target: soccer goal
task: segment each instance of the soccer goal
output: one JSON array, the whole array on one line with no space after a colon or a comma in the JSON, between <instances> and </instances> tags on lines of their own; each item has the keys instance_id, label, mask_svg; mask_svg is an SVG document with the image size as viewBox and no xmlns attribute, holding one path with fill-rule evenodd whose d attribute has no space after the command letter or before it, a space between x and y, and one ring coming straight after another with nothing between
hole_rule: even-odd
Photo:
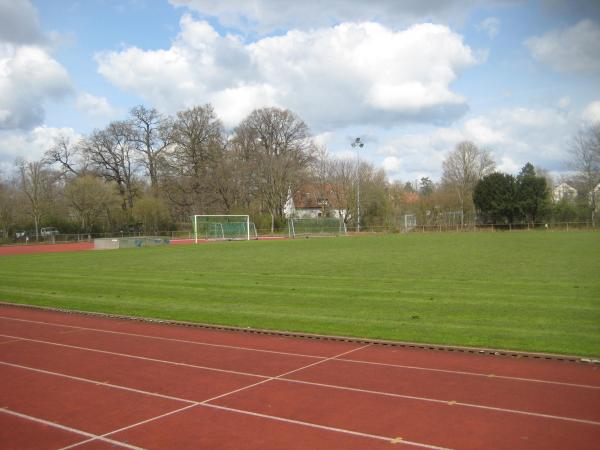
<instances>
[{"instance_id":1,"label":"soccer goal","mask_svg":"<svg viewBox=\"0 0 600 450\"><path fill-rule=\"evenodd\" d=\"M200 240L249 240L258 237L255 225L251 222L248 215L193 215L193 225L195 244Z\"/></svg>"},{"instance_id":2,"label":"soccer goal","mask_svg":"<svg viewBox=\"0 0 600 450\"><path fill-rule=\"evenodd\" d=\"M414 214L407 214L405 215L404 216L404 227L405 231L408 231L416 227L417 223L416 215Z\"/></svg>"},{"instance_id":3,"label":"soccer goal","mask_svg":"<svg viewBox=\"0 0 600 450\"><path fill-rule=\"evenodd\" d=\"M346 225L342 218L288 218L288 234L290 238L302 236L337 235L344 234L347 232Z\"/></svg>"}]
</instances>

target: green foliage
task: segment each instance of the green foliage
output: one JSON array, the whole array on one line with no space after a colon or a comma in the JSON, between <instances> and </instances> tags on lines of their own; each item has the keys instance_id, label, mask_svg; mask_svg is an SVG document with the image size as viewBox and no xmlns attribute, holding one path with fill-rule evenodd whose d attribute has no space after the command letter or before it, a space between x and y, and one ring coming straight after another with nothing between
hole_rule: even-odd
<instances>
[{"instance_id":1,"label":"green foliage","mask_svg":"<svg viewBox=\"0 0 600 450\"><path fill-rule=\"evenodd\" d=\"M434 191L435 187L433 181L428 177L422 177L420 181L420 186L419 193L423 196L430 196Z\"/></svg>"},{"instance_id":2,"label":"green foliage","mask_svg":"<svg viewBox=\"0 0 600 450\"><path fill-rule=\"evenodd\" d=\"M538 217L543 213L547 211L549 203L549 193L545 177L537 176L533 164L527 163L523 168L517 178L517 207L520 213L525 216L525 219L531 222L535 222Z\"/></svg>"},{"instance_id":3,"label":"green foliage","mask_svg":"<svg viewBox=\"0 0 600 450\"><path fill-rule=\"evenodd\" d=\"M6 301L54 306L73 309L231 325L444 344L452 344L600 356L600 277L600 235L596 232L532 232L513 233L414 234L279 241L245 241L206 245L12 256L0 258L0 297Z\"/></svg>"},{"instance_id":4,"label":"green foliage","mask_svg":"<svg viewBox=\"0 0 600 450\"><path fill-rule=\"evenodd\" d=\"M476 184L473 200L476 207L486 220L495 223L501 223L505 222L512 223L516 220L524 219L530 222L536 222L537 219L550 211L549 192L545 177L537 176L533 164L527 163L516 178L511 175L497 172L485 177Z\"/></svg>"},{"instance_id":5,"label":"green foliage","mask_svg":"<svg viewBox=\"0 0 600 450\"><path fill-rule=\"evenodd\" d=\"M497 172L486 176L478 182L474 189L473 200L476 207L487 220L496 223L501 223L505 222L512 223L519 212L517 188L517 184L515 178L511 175Z\"/></svg>"},{"instance_id":6,"label":"green foliage","mask_svg":"<svg viewBox=\"0 0 600 450\"><path fill-rule=\"evenodd\" d=\"M154 232L167 229L170 221L170 217L168 207L163 199L152 196L146 196L136 201L133 210L133 216L136 222L141 223L145 232Z\"/></svg>"},{"instance_id":7,"label":"green foliage","mask_svg":"<svg viewBox=\"0 0 600 450\"><path fill-rule=\"evenodd\" d=\"M558 202L553 205L552 212L553 219L557 222L564 222L577 221L579 218L579 212L577 207L571 199L567 198L563 198Z\"/></svg>"}]
</instances>

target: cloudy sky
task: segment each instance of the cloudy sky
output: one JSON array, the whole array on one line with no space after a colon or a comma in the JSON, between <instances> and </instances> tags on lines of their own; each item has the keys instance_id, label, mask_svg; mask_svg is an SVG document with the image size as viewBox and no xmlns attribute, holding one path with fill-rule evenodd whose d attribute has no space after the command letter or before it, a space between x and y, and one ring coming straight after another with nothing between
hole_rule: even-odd
<instances>
[{"instance_id":1,"label":"cloudy sky","mask_svg":"<svg viewBox=\"0 0 600 450\"><path fill-rule=\"evenodd\" d=\"M59 133L78 137L127 115L128 108L142 103L169 114L194 105L211 102L229 130L256 107L273 106L292 109L306 121L317 140L336 156L352 157L350 142L359 135L366 143L359 156L386 170L390 179L413 180L426 175L439 180L443 158L460 140L469 139L491 150L501 170L514 173L527 161L559 175L564 170L569 142L579 129L600 119L600 2L568 0L302 0L4 0L0 0L0 170L8 171L17 157L38 158Z\"/></svg>"}]
</instances>

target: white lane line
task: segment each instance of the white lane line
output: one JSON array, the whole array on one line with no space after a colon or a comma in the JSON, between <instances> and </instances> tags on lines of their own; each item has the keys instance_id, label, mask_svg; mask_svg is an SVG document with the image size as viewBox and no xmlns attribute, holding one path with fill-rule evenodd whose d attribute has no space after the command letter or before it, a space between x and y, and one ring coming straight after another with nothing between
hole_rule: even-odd
<instances>
[{"instance_id":1,"label":"white lane line","mask_svg":"<svg viewBox=\"0 0 600 450\"><path fill-rule=\"evenodd\" d=\"M353 388L348 388L337 386L282 378L284 375L302 370L307 367L300 368L236 390L199 402L177 397L169 396L107 383L100 383L94 380L62 374L10 363L0 362L2 364L51 375L72 379L97 385L99 384L118 389L135 392L140 394L180 401L190 404L182 408L103 434L99 438L108 436L176 413L197 406L205 406L282 421L306 426L368 437L390 441L394 438L373 435L304 422L275 416L264 415L264 414L217 405L208 402L224 397L275 379L288 382L293 382L329 388L333 388L372 394L448 404L495 410L501 412L516 412L522 414L552 419L564 420L594 425L600 425L598 422L541 414L522 412L489 407L437 400L411 396L392 394ZM441 449L443 448L411 441L401 440L402 443L433 449ZM71 448L94 440L99 437L94 437L65 448ZM343 354L361 349L357 348Z\"/></svg>"},{"instance_id":2,"label":"white lane line","mask_svg":"<svg viewBox=\"0 0 600 450\"><path fill-rule=\"evenodd\" d=\"M64 447L60 450L68 450L99 439L112 441L107 437L169 416L192 408L196 406L201 406L255 417L317 429L359 437L391 442L396 440L394 438L360 432L322 425L249 411L212 404L208 402L228 396L271 380L280 379L284 376L321 363L320 361L315 363L302 367L251 385L199 402L144 391L106 383L101 384L111 387L143 394L182 401L190 404L182 408L117 429L99 436L92 435L89 439ZM65 377L94 384L99 384L92 380L27 367L9 363L0 362L0 364L4 364L47 374ZM403 440L397 443L433 450L452 450L445 447L441 447L408 440ZM371 345L369 344L340 354L340 356L356 351ZM334 359L335 356L327 359Z\"/></svg>"},{"instance_id":3,"label":"white lane line","mask_svg":"<svg viewBox=\"0 0 600 450\"><path fill-rule=\"evenodd\" d=\"M160 419L192 408L198 405L195 401L194 403L173 411L156 416L121 428L104 434L97 437L98 438L93 438L64 447L59 450L65 450L73 448L80 446L97 439L104 440L108 439L107 436L139 426L150 422L155 421Z\"/></svg>"},{"instance_id":4,"label":"white lane line","mask_svg":"<svg viewBox=\"0 0 600 450\"><path fill-rule=\"evenodd\" d=\"M321 364L325 362L336 358L362 349L367 347L372 344L367 344L367 345L356 348L353 349L314 363L295 369L273 377L269 377L266 379L261 381L239 389L208 399L202 402L203 404L240 392L265 383L270 381L279 379L293 373L306 369L315 365Z\"/></svg>"},{"instance_id":5,"label":"white lane line","mask_svg":"<svg viewBox=\"0 0 600 450\"><path fill-rule=\"evenodd\" d=\"M55 323L0 316L1 319L48 325L58 327L80 328L90 331L95 331L104 333L126 335L144 338L186 343L200 345L235 349L260 352L319 359L324 359L327 357L286 352L258 349L220 344L216 344L155 336L90 328L80 327ZM456 374L459 375L483 377L489 377L489 374L485 373L463 371L415 366L393 364L351 359L340 358L340 360L369 365L378 365L428 371ZM600 386L571 383L557 381L536 379L510 376L495 375L495 378L513 380L523 382L543 383L555 385L561 385L589 389L600 389Z\"/></svg>"},{"instance_id":6,"label":"white lane line","mask_svg":"<svg viewBox=\"0 0 600 450\"><path fill-rule=\"evenodd\" d=\"M237 371L185 363L146 357L98 349L84 347L41 340L28 338L16 338L20 341L39 343L41 344L80 350L89 352L93 352L115 356L159 363L205 370L210 371L247 376L259 378L268 378L268 376ZM11 337L13 336L0 334L3 337Z\"/></svg>"},{"instance_id":7,"label":"white lane line","mask_svg":"<svg viewBox=\"0 0 600 450\"><path fill-rule=\"evenodd\" d=\"M142 448L125 443L90 433L77 429L46 420L21 413L5 408L0 408L0 413L3 413L21 418L30 421L54 428L55 428L70 432L74 434L81 435L90 438L86 441L99 440L122 447L134 450L144 450Z\"/></svg>"},{"instance_id":8,"label":"white lane line","mask_svg":"<svg viewBox=\"0 0 600 450\"><path fill-rule=\"evenodd\" d=\"M348 387L315 382L305 381L293 379L283 378L282 381L291 382L333 389L342 390L375 395L396 398L428 402L439 404L452 405L495 411L506 413L526 415L531 416L558 420L574 422L600 426L600 422L596 421L547 414L513 409L474 404L456 401L435 399L426 397L415 396L378 391L365 389Z\"/></svg>"},{"instance_id":9,"label":"white lane line","mask_svg":"<svg viewBox=\"0 0 600 450\"><path fill-rule=\"evenodd\" d=\"M79 330L91 331L110 334L124 335L129 336L142 338L197 345L221 348L225 348L255 352L268 353L309 358L320 359L328 358L325 356L307 355L305 354L289 352L261 349L223 344L217 344L198 341L193 341L182 339L157 336L101 329L61 324L55 324L55 323L0 316L1 319L39 324L57 327L75 328Z\"/></svg>"},{"instance_id":10,"label":"white lane line","mask_svg":"<svg viewBox=\"0 0 600 450\"><path fill-rule=\"evenodd\" d=\"M212 404L202 404L201 406L247 415L268 419L280 422L288 423L307 427L330 431L354 436L367 438L384 441L390 443L395 440L394 438L360 432L322 425L275 416L233 408ZM409 445L432 450L452 450L448 448L436 446L403 439L397 443L405 445Z\"/></svg>"},{"instance_id":11,"label":"white lane line","mask_svg":"<svg viewBox=\"0 0 600 450\"><path fill-rule=\"evenodd\" d=\"M340 361L367 365L384 366L404 369L436 372L460 375L489 378L491 374L443 369L431 368L425 367L405 365L390 363L385 363L368 361L342 358L339 358ZM600 389L600 386L589 385L573 383L562 382L520 377L499 375L494 374L493 378L536 383L540 383L590 389Z\"/></svg>"},{"instance_id":12,"label":"white lane line","mask_svg":"<svg viewBox=\"0 0 600 450\"><path fill-rule=\"evenodd\" d=\"M86 330L79 328L74 328L76 329L71 329L63 331L60 331L57 333L62 334L70 334L79 332L86 331Z\"/></svg>"},{"instance_id":13,"label":"white lane line","mask_svg":"<svg viewBox=\"0 0 600 450\"><path fill-rule=\"evenodd\" d=\"M27 370L48 375L65 378L77 381L93 384L97 386L104 386L112 388L155 397L188 403L195 403L194 401L167 395L137 389L105 382L69 375L63 373L50 371L46 370L3 361L0 361L0 365L8 366L25 370Z\"/></svg>"},{"instance_id":14,"label":"white lane line","mask_svg":"<svg viewBox=\"0 0 600 450\"><path fill-rule=\"evenodd\" d=\"M189 364L154 359L93 349L26 338L22 338L23 341L28 341L55 346L71 348L86 351L102 353L130 358L175 365L226 373L251 376L258 378L262 378L262 380L232 392L227 393L204 401L206 402L211 401L264 383L276 379L280 379L284 381L296 383L330 388L340 390L365 393L383 396L443 404L449 404L450 400L445 400L385 392L315 382L299 380L285 377L293 373L324 362L320 361L311 364L274 377L253 374L223 369L217 369ZM558 420L578 422L594 425L600 425L600 422L563 416L559 416L520 410L460 402L452 401L454 405L482 409L498 411L507 413L527 415ZM342 355L357 351L364 347L360 347L341 354ZM327 360L334 360L338 356L333 356ZM11 363L0 363L11 365Z\"/></svg>"}]
</instances>

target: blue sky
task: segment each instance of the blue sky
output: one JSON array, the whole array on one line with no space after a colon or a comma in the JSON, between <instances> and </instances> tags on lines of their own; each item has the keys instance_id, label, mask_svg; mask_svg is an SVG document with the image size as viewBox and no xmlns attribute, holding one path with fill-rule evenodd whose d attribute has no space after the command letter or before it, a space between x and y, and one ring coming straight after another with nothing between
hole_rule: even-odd
<instances>
[{"instance_id":1,"label":"blue sky","mask_svg":"<svg viewBox=\"0 0 600 450\"><path fill-rule=\"evenodd\" d=\"M600 119L600 5L589 1L447 0L341 0L290 2L277 0L231 1L185 0L0 0L0 171L9 172L16 157L38 158L61 133L75 140L113 120L126 118L128 109L142 103L170 114L192 105L211 102L229 130L255 107L274 106L291 108L309 124L317 141L334 156L352 157L350 142L358 135L367 143L360 156L385 169L389 178L407 181L427 176L439 181L443 158L464 138L490 149L500 169L513 173L529 161L559 177L567 170L568 146L578 130Z\"/></svg>"}]
</instances>

